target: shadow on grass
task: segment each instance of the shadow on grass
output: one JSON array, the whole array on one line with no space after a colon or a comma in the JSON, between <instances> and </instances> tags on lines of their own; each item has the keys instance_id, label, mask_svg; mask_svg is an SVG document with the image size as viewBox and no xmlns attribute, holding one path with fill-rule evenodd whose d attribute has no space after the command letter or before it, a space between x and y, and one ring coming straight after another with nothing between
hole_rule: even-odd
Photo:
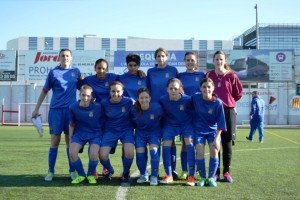
<instances>
[{"instance_id":1,"label":"shadow on grass","mask_svg":"<svg viewBox=\"0 0 300 200\"><path fill-rule=\"evenodd\" d=\"M63 187L61 186L66 187L87 186L118 186L122 183L120 179L116 177L109 181L104 180L102 177L99 177L96 184L89 184L87 180L79 184L71 184L71 180L70 177L66 176L55 176L51 182L48 182L44 180L44 175L0 175L0 187Z\"/></svg>"}]
</instances>

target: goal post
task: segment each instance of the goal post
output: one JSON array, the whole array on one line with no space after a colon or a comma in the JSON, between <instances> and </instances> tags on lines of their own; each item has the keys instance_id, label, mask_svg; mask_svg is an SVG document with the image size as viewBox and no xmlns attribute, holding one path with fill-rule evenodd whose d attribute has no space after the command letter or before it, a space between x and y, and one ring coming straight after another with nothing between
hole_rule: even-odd
<instances>
[{"instance_id":1,"label":"goal post","mask_svg":"<svg viewBox=\"0 0 300 200\"><path fill-rule=\"evenodd\" d=\"M2 119L2 125L5 126L15 126L28 125L32 125L31 118L32 113L37 103L18 103L17 109L16 106L12 107L13 108L7 109L5 108L4 99L2 101L1 113ZM40 108L39 111L42 116L42 120L43 125L48 125L48 115L50 103L42 103Z\"/></svg>"}]
</instances>

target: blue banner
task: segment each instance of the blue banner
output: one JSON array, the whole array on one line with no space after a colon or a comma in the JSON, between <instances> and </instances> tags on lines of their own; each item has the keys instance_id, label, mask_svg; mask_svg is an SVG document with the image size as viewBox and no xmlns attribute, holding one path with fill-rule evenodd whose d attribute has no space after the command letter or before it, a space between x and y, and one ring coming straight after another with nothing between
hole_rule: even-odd
<instances>
[{"instance_id":1,"label":"blue banner","mask_svg":"<svg viewBox=\"0 0 300 200\"><path fill-rule=\"evenodd\" d=\"M115 51L114 54L114 67L125 67L127 66L126 61L126 56L130 53L136 54L140 56L141 58L141 62L140 66L143 67L154 67L156 63L155 60L154 53L156 52L152 51ZM176 67L185 67L184 58L186 51L168 51L169 55L168 64L169 65Z\"/></svg>"}]
</instances>

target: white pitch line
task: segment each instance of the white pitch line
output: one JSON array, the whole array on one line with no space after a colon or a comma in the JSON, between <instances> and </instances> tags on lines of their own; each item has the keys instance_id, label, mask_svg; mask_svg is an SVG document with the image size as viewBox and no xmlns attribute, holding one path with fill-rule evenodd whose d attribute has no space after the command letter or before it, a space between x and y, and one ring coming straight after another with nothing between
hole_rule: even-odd
<instances>
[{"instance_id":1,"label":"white pitch line","mask_svg":"<svg viewBox=\"0 0 300 200\"><path fill-rule=\"evenodd\" d=\"M128 183L122 183L118 189L116 193L116 200L126 200L126 196L128 189L130 186L130 182ZM300 147L278 147L276 148L264 148L252 149L248 149L234 150L234 152L252 151L267 150L274 150L285 149L296 148L300 148ZM133 178L138 176L139 175L139 171L137 170L131 175L132 177ZM150 169L151 165L149 165L148 164L147 169ZM164 163L160 162L160 166L161 165ZM177 160L180 160L180 158L177 158ZM208 154L207 152L206 154ZM132 179L131 180L132 182Z\"/></svg>"},{"instance_id":2,"label":"white pitch line","mask_svg":"<svg viewBox=\"0 0 300 200\"><path fill-rule=\"evenodd\" d=\"M236 150L233 152L239 152L248 151L252 151L267 150L272 150L287 149L300 148L300 147L279 147L275 148L264 148L250 149L246 149Z\"/></svg>"}]
</instances>

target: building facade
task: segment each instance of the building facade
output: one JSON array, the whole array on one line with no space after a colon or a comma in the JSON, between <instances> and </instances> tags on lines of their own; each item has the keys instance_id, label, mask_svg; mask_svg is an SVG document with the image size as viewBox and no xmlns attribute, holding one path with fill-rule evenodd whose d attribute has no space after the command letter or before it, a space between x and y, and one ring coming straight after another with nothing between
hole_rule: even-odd
<instances>
[{"instance_id":1,"label":"building facade","mask_svg":"<svg viewBox=\"0 0 300 200\"><path fill-rule=\"evenodd\" d=\"M292 49L299 52L300 50L300 24L266 24L260 23L262 24L258 24L258 42L259 46L257 48L257 33L256 26L252 27L246 31L241 35L234 39L234 49Z\"/></svg>"},{"instance_id":2,"label":"building facade","mask_svg":"<svg viewBox=\"0 0 300 200\"><path fill-rule=\"evenodd\" d=\"M192 38L188 40L172 40L140 38L136 37L120 38L100 38L94 35L85 35L82 37L22 37L10 40L7 44L7 50L12 50L17 51L17 66L16 70L18 77L17 81L2 81L0 88L0 98L5 100L5 105L8 110L16 110L21 105L22 116L21 114L17 120L17 116L9 113L5 113L5 118L9 121L21 120L27 122L31 117L30 115L32 107L23 103L35 103L44 83L44 79L39 80L33 76L35 72L29 69L31 63L27 61L36 54L47 56L51 55L55 57L60 49L65 48L72 50L75 55L74 58L84 54L90 57L89 67L93 68L93 61L101 57L104 58L109 62L109 68L110 72L116 72L116 68L120 68L120 65L114 66L116 59L121 52L122 58L126 57L124 53L132 52L153 53L158 47L164 47L169 51L181 54L191 50L199 52L199 62L202 62L206 66L204 70L209 69L207 66L211 63L211 55L218 50L223 50L230 56L229 61L234 71L236 67L240 75L249 75L249 65L253 66L251 80L242 80L244 89L244 95L237 105L238 118L236 123L241 124L249 119L249 103L251 99L251 91L256 90L261 91L263 98L268 102L266 114L266 124L288 124L290 125L299 124L300 116L299 109L293 109L291 102L295 95L295 86L300 84L300 50L299 46L300 36L298 26L280 29L275 30L274 26L265 25L260 27L259 34L260 49L256 53L256 31L254 26L232 41L222 40L196 40ZM269 61L271 57L270 52L274 55L283 53L287 53L290 62L286 66L291 78L282 81L278 81L271 79L269 74L272 68ZM260 65L266 68L266 73L261 75L267 79L260 78L257 74L257 71L262 71ZM34 65L34 69L49 69L44 63ZM268 54L266 58L262 48L269 50L277 50L276 52L266 51ZM100 51L93 57L89 51ZM44 102L49 102L51 98L51 92ZM236 48L245 52L234 52ZM248 54L249 49L255 50ZM45 109L43 116L47 116ZM38 71L39 75L45 72ZM250 54L256 58L249 57ZM181 63L184 59L179 59ZM279 68L282 68L279 62ZM285 33L290 31L293 33ZM153 54L151 58L153 62Z\"/></svg>"}]
</instances>

